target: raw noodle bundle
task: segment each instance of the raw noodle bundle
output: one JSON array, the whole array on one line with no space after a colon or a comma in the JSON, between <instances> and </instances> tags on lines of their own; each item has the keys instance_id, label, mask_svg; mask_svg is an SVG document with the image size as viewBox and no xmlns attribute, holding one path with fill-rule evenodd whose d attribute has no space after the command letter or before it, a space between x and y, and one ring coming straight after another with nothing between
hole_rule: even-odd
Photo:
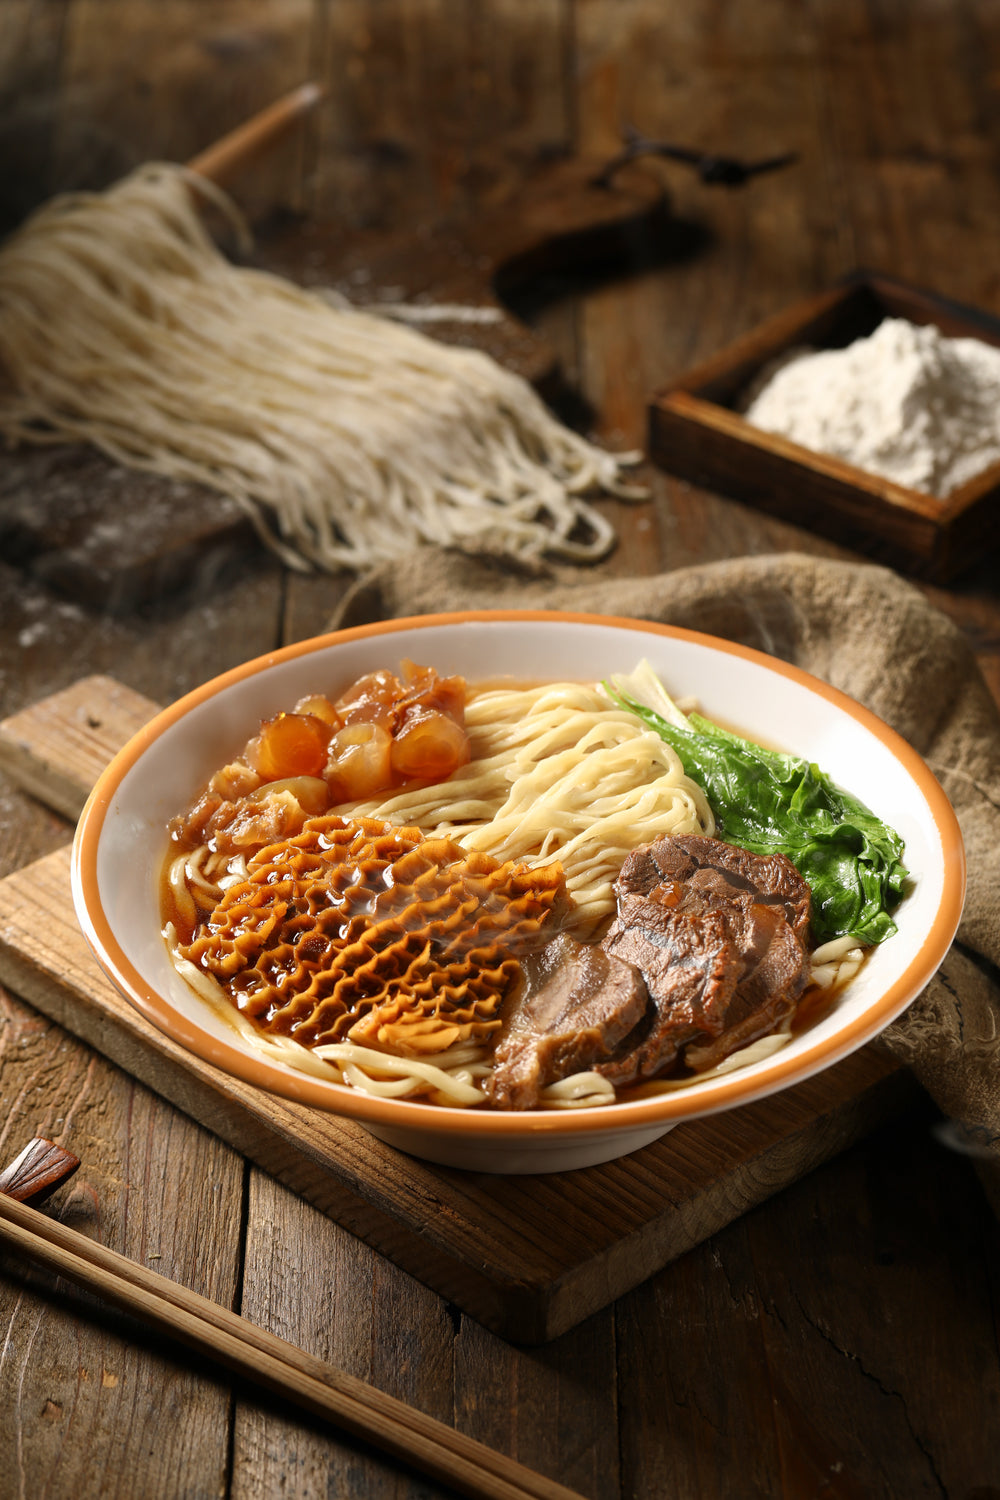
<instances>
[{"instance_id":1,"label":"raw noodle bundle","mask_svg":"<svg viewBox=\"0 0 1000 1500\"><path fill-rule=\"evenodd\" d=\"M419 542L478 547L488 543L524 557L547 552L584 562L604 555L615 542L612 527L581 496L599 489L632 498L639 493L620 482L620 466L637 455L610 455L559 424L528 384L480 352L445 346L391 319L340 305L272 274L231 264L218 250L196 209L195 194L212 201L246 242L246 228L234 204L215 186L175 165L148 164L103 194L68 194L44 206L0 251L0 358L16 389L0 398L0 430L10 442L88 441L122 464L208 485L231 496L250 515L262 536L290 566L361 569L406 553Z\"/></svg>"}]
</instances>

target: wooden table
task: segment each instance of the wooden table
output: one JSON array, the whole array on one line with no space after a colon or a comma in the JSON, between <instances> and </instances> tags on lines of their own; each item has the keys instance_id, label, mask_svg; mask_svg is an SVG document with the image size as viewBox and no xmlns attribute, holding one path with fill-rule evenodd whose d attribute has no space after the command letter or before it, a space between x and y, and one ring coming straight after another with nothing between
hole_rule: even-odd
<instances>
[{"instance_id":1,"label":"wooden table","mask_svg":"<svg viewBox=\"0 0 1000 1500\"><path fill-rule=\"evenodd\" d=\"M762 0L732 8L635 0L491 0L449 5L433 0L159 0L7 0L0 12L0 211L5 229L56 187L103 184L142 158L185 158L307 76L327 84L323 108L235 189L254 216L303 211L361 234L462 219L560 151L612 156L627 120L649 135L754 158L794 149L799 163L734 192L706 189L680 167L662 168L686 253L609 277L565 279L532 299L531 317L594 410L597 435L614 445L642 444L649 393L768 315L858 266L873 266L998 313L1000 10L987 3ZM0 1140L8 1158L35 1132L62 1138L84 1158L68 1216L111 1245L595 1499L666 1496L995 1497L1000 1491L997 1229L967 1159L946 1148L931 1110L918 1105L550 1344L526 1351L488 1332L10 993L0 992ZM2 1497L426 1496L440 1491L205 1367L87 1299L6 1257L0 1267L0 1490ZM113 612L66 599L8 560L0 561L0 717L95 670L164 702L238 661L322 628L349 579L291 576L263 553L241 547L129 610ZM835 555L832 543L654 473L649 507L613 507L622 543L600 571L624 575L788 548ZM996 555L931 596L967 630L1000 698L1000 561ZM0 875L66 843L69 825L12 786L0 788Z\"/></svg>"}]
</instances>

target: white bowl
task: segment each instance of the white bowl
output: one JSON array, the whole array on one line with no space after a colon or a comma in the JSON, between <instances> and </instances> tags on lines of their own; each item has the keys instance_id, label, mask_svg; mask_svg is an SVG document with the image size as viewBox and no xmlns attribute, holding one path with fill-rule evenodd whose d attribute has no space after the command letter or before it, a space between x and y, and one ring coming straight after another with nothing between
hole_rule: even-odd
<instances>
[{"instance_id":1,"label":"white bowl","mask_svg":"<svg viewBox=\"0 0 1000 1500\"><path fill-rule=\"evenodd\" d=\"M114 759L89 798L74 843L73 892L80 924L107 974L144 1016L200 1058L263 1089L355 1119L402 1151L448 1165L499 1173L563 1171L613 1159L651 1142L683 1120L748 1103L807 1078L865 1044L901 1012L925 986L948 950L960 918L965 886L964 850L956 818L944 793L921 758L879 719L835 689L759 652L697 633L633 620L538 612L489 612L399 620L316 638L257 659L207 683L156 716ZM161 932L158 888L169 818L189 804L215 768L236 754L261 721L310 692L338 690L366 671L396 667L404 657L474 681L497 678L594 680L630 670L646 656L674 696L695 696L703 713L815 762L901 834L913 886L896 914L898 933L874 950L833 1009L777 1053L742 1069L657 1096L592 1109L514 1112L460 1109L377 1097L299 1072L254 1052L173 970Z\"/></svg>"}]
</instances>

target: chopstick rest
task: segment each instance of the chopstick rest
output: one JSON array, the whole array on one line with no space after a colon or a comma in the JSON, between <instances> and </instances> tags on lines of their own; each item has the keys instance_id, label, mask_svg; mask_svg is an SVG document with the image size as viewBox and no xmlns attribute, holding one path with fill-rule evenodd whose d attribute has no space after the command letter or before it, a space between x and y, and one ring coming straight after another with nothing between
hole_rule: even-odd
<instances>
[{"instance_id":1,"label":"chopstick rest","mask_svg":"<svg viewBox=\"0 0 1000 1500\"><path fill-rule=\"evenodd\" d=\"M80 1164L80 1159L72 1153L43 1137L34 1137L0 1175L0 1192L20 1202L30 1201L36 1206L48 1198L53 1191L75 1173Z\"/></svg>"},{"instance_id":2,"label":"chopstick rest","mask_svg":"<svg viewBox=\"0 0 1000 1500\"><path fill-rule=\"evenodd\" d=\"M195 1292L103 1246L18 1200L49 1191L79 1167L79 1159L48 1141L36 1139L0 1177L0 1240L31 1259L212 1359L256 1385L262 1386L473 1500L583 1500L578 1494L275 1336Z\"/></svg>"}]
</instances>

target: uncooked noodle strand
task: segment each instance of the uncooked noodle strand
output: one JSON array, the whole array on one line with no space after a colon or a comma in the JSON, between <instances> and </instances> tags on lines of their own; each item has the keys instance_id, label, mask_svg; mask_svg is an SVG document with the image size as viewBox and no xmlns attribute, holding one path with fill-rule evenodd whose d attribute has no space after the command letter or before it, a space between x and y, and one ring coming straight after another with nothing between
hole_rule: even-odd
<instances>
[{"instance_id":1,"label":"uncooked noodle strand","mask_svg":"<svg viewBox=\"0 0 1000 1500\"><path fill-rule=\"evenodd\" d=\"M547 552L585 562L603 556L615 542L611 524L581 496L597 490L634 499L641 493L621 481L621 466L638 456L606 453L558 423L528 384L479 351L442 344L395 320L339 304L269 273L230 263L217 248L195 204L198 195L217 210L245 245L248 235L236 208L219 189L179 167L150 163L102 194L68 194L43 207L0 251L0 350L15 390L0 401L0 430L10 442L88 441L120 463L214 488L227 494L249 514L261 535L290 566L361 569L408 553L415 544L496 545L524 558Z\"/></svg>"}]
</instances>

